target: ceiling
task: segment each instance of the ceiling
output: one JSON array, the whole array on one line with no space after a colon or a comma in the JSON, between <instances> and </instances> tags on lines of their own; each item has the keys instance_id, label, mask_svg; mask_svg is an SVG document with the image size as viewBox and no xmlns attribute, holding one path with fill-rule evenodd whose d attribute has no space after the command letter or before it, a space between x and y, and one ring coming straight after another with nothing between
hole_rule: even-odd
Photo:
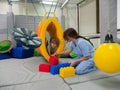
<instances>
[{"instance_id":1,"label":"ceiling","mask_svg":"<svg viewBox=\"0 0 120 90\"><path fill-rule=\"evenodd\" d=\"M56 5L56 4L62 8L67 4L75 4L80 6L80 5L93 1L91 0L7 0L9 4L12 4L12 2L18 2L27 3L25 2L30 3L40 3L48 5L48 4L51 5ZM83 2L84 2L84 3L83 4Z\"/></svg>"},{"instance_id":2,"label":"ceiling","mask_svg":"<svg viewBox=\"0 0 120 90\"><path fill-rule=\"evenodd\" d=\"M76 4L82 2L80 1L85 1L83 0L32 0L32 2L37 3L41 1L51 2L55 1L54 2L60 1L58 2L62 4L66 1L68 1L68 3L72 4ZM15 1L21 2L25 2L26 0L9 0L7 1L17 2ZM31 0L27 0L27 1L27 2L31 2Z\"/></svg>"}]
</instances>

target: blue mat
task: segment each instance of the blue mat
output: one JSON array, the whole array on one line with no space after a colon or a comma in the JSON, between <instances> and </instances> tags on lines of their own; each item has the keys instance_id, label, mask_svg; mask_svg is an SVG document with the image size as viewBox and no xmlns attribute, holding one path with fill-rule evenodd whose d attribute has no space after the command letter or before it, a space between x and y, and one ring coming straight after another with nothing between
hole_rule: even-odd
<instances>
[{"instance_id":1,"label":"blue mat","mask_svg":"<svg viewBox=\"0 0 120 90\"><path fill-rule=\"evenodd\" d=\"M12 58L12 55L9 53L0 53L0 60Z\"/></svg>"}]
</instances>

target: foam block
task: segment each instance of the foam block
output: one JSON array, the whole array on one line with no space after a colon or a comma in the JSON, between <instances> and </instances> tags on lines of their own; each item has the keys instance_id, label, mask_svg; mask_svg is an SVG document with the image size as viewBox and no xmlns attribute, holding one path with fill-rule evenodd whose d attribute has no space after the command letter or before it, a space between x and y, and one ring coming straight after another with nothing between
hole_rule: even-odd
<instances>
[{"instance_id":1,"label":"foam block","mask_svg":"<svg viewBox=\"0 0 120 90\"><path fill-rule=\"evenodd\" d=\"M55 65L59 64L59 60L58 57L52 56L51 56L49 60L50 65Z\"/></svg>"},{"instance_id":2,"label":"foam block","mask_svg":"<svg viewBox=\"0 0 120 90\"><path fill-rule=\"evenodd\" d=\"M12 56L16 58L25 58L32 57L34 54L34 49L26 49L22 47L15 47L17 48L13 48L11 51Z\"/></svg>"},{"instance_id":3,"label":"foam block","mask_svg":"<svg viewBox=\"0 0 120 90\"><path fill-rule=\"evenodd\" d=\"M39 71L42 72L50 72L50 69L51 65L49 64L40 64L39 67Z\"/></svg>"},{"instance_id":4,"label":"foam block","mask_svg":"<svg viewBox=\"0 0 120 90\"><path fill-rule=\"evenodd\" d=\"M59 70L61 67L65 67L70 66L70 63L64 63L60 64L51 66L50 71L51 74L56 75L54 74L59 74Z\"/></svg>"},{"instance_id":5,"label":"foam block","mask_svg":"<svg viewBox=\"0 0 120 90\"><path fill-rule=\"evenodd\" d=\"M69 76L74 76L75 75L75 71L74 67L69 66L67 67L60 68L59 73L59 74L62 78L71 77Z\"/></svg>"}]
</instances>

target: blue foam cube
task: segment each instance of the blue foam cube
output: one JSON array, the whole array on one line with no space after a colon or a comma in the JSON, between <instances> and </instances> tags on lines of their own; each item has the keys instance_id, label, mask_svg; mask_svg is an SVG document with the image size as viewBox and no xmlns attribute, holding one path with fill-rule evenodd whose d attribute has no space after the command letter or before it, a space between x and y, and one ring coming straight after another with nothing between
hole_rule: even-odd
<instances>
[{"instance_id":1,"label":"blue foam cube","mask_svg":"<svg viewBox=\"0 0 120 90\"><path fill-rule=\"evenodd\" d=\"M50 73L54 75L59 74L59 70L61 67L65 67L70 66L70 63L64 63L60 64L51 66L50 71Z\"/></svg>"},{"instance_id":2,"label":"blue foam cube","mask_svg":"<svg viewBox=\"0 0 120 90\"><path fill-rule=\"evenodd\" d=\"M12 56L16 58L25 58L32 57L34 54L34 49L26 49L23 47L16 47L12 49L11 52Z\"/></svg>"}]
</instances>

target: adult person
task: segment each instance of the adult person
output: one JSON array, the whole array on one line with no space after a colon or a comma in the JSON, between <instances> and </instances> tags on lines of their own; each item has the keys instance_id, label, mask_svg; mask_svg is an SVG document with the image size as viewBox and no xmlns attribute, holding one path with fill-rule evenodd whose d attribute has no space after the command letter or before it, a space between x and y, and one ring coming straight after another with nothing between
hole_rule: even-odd
<instances>
[{"instance_id":1,"label":"adult person","mask_svg":"<svg viewBox=\"0 0 120 90\"><path fill-rule=\"evenodd\" d=\"M70 49L65 51L59 52L55 52L52 56L56 55L67 54L68 54L73 51L77 53L77 57L76 57L70 61L70 65L75 67L76 74L83 74L91 72L96 70L96 69L93 58L94 48L92 43L87 39L81 36L79 36L79 35L74 28L68 28L68 29L64 31L64 36L63 34L64 39L68 42L71 42Z\"/></svg>"}]
</instances>

